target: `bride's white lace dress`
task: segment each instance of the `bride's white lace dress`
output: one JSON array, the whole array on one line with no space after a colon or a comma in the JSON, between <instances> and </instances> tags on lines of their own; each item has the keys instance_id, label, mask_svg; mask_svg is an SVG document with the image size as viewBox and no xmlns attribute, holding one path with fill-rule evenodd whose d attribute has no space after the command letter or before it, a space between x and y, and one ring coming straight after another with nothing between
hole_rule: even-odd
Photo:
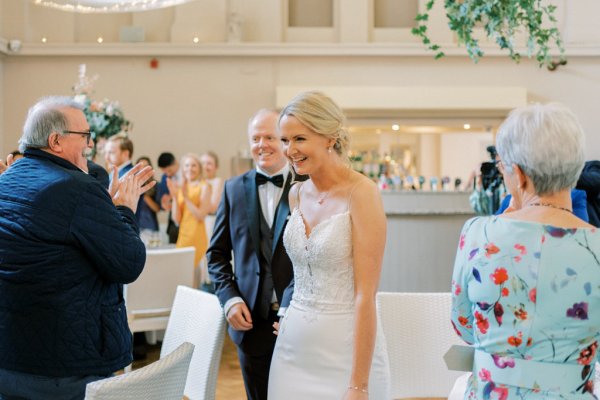
<instances>
[{"instance_id":1,"label":"bride's white lace dress","mask_svg":"<svg viewBox=\"0 0 600 400\"><path fill-rule=\"evenodd\" d=\"M350 381L354 343L354 295L351 218L349 212L334 215L315 226L308 237L302 213L296 208L292 213L284 234L284 244L293 263L295 284L293 298L281 323L270 370L268 399L273 400L323 400L327 399L340 400L346 391ZM379 323L369 382L369 400L389 399L389 371L387 355L381 329Z\"/></svg>"}]
</instances>

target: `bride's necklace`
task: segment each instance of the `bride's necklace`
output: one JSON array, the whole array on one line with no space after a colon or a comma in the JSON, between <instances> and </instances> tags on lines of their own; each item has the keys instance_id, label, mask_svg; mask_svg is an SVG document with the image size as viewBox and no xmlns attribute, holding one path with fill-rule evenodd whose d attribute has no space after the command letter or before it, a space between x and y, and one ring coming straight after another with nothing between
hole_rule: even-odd
<instances>
[{"instance_id":1,"label":"bride's necklace","mask_svg":"<svg viewBox=\"0 0 600 400\"><path fill-rule=\"evenodd\" d=\"M535 206L544 207L548 207L564 211L571 213L573 213L573 210L570 209L565 207L561 207L550 203L541 202L537 202L535 203L531 203L527 205L528 207Z\"/></svg>"},{"instance_id":2,"label":"bride's necklace","mask_svg":"<svg viewBox=\"0 0 600 400\"><path fill-rule=\"evenodd\" d=\"M327 191L323 193L320 192L318 196L317 197L317 202L319 206L323 204L328 197L330 193L335 187L337 185L334 185ZM349 176L350 172L348 169L348 175L347 173L346 178Z\"/></svg>"},{"instance_id":3,"label":"bride's necklace","mask_svg":"<svg viewBox=\"0 0 600 400\"><path fill-rule=\"evenodd\" d=\"M330 192L331 192L331 188L330 190L324 193L322 193L317 197L317 201L318 205L322 205L327 198Z\"/></svg>"}]
</instances>

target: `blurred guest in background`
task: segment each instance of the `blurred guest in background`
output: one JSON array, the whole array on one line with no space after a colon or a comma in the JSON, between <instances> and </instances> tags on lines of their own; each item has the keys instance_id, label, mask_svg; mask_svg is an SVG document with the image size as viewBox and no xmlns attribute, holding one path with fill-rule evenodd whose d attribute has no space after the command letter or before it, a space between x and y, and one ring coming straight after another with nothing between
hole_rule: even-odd
<instances>
[{"instance_id":1,"label":"blurred guest in background","mask_svg":"<svg viewBox=\"0 0 600 400\"><path fill-rule=\"evenodd\" d=\"M200 157L202 164L204 178L207 183L211 185L212 191L210 211L211 214L215 214L221 198L223 189L223 179L216 175L219 167L219 160L217 154L211 151L208 151L203 154Z\"/></svg>"},{"instance_id":2,"label":"blurred guest in background","mask_svg":"<svg viewBox=\"0 0 600 400\"><path fill-rule=\"evenodd\" d=\"M211 196L209 213L205 219L205 224L208 242L210 243L216 218L216 211L221 200L224 184L223 179L216 174L219 166L219 160L217 154L211 151L207 151L199 157L202 163L203 175L205 180L211 187L212 196ZM203 277L202 288L209 292L214 293L214 286L210 280L207 268L207 261L205 257L201 263L201 276Z\"/></svg>"},{"instance_id":3,"label":"blurred guest in background","mask_svg":"<svg viewBox=\"0 0 600 400\"><path fill-rule=\"evenodd\" d=\"M183 247L192 246L196 248L194 264L196 268L196 287L199 287L200 283L206 281L207 277L201 276L200 262L204 257L208 247L208 243L204 221L210 207L211 187L202 180L202 168L200 158L194 154L188 153L181 158L182 184L178 185L174 180L167 179L170 196L174 199L172 203L172 215L174 220L179 226L179 233L176 247Z\"/></svg>"},{"instance_id":4,"label":"blurred guest in background","mask_svg":"<svg viewBox=\"0 0 600 400\"><path fill-rule=\"evenodd\" d=\"M586 202L587 213L589 217L589 222L596 227L600 227L600 161L596 160L591 161L587 161L584 167L577 183L577 189L584 190L587 196L587 204Z\"/></svg>"},{"instance_id":5,"label":"blurred guest in background","mask_svg":"<svg viewBox=\"0 0 600 400\"><path fill-rule=\"evenodd\" d=\"M133 143L127 136L126 132L122 132L109 138L105 146L105 159L109 166L109 170L116 166L119 178L133 168L132 162L133 150ZM112 173L109 178L112 180Z\"/></svg>"},{"instance_id":6,"label":"blurred guest in background","mask_svg":"<svg viewBox=\"0 0 600 400\"><path fill-rule=\"evenodd\" d=\"M169 152L162 152L158 158L158 167L164 173L157 187L155 200L160 205L162 209L168 211L168 216L166 232L169 239L169 243L176 243L179 229L177 225L173 220L173 217L171 212L173 199L170 194L167 182L170 179L179 184L180 179L179 164L173 154Z\"/></svg>"},{"instance_id":7,"label":"blurred guest in background","mask_svg":"<svg viewBox=\"0 0 600 400\"><path fill-rule=\"evenodd\" d=\"M222 178L217 176L217 172L219 165L219 160L217 154L211 151L208 151L200 156L205 181L211 186L212 193L210 203L209 214L205 219L205 223L207 231L208 240L210 241L212 234L215 221L215 215L222 196L224 182Z\"/></svg>"},{"instance_id":8,"label":"blurred guest in background","mask_svg":"<svg viewBox=\"0 0 600 400\"><path fill-rule=\"evenodd\" d=\"M157 212L160 211L160 205L155 201L156 193L156 187L154 187L141 196L137 208L136 215L142 240L147 244L148 244L156 238L158 238L158 231L159 229L157 217ZM153 167L150 159L146 156L142 156L135 162L145 166ZM154 176L150 178L154 181Z\"/></svg>"},{"instance_id":9,"label":"blurred guest in background","mask_svg":"<svg viewBox=\"0 0 600 400\"><path fill-rule=\"evenodd\" d=\"M600 325L600 231L574 215L570 191L575 184L584 164L584 135L575 114L563 106L555 104L542 105L538 104L515 109L501 126L497 134L498 166L513 201L514 210L498 216L478 217L467 221L461 233L452 282L453 305L452 322L459 335L475 348L473 371L466 389L465 398L535 399L594 398L592 391Z\"/></svg>"}]
</instances>

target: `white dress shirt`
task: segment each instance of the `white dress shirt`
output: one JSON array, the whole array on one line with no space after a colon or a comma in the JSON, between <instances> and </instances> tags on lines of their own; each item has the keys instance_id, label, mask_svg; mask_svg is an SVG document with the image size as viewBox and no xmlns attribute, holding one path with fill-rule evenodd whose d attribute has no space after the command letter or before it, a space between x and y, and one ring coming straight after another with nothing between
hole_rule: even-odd
<instances>
[{"instance_id":1,"label":"white dress shirt","mask_svg":"<svg viewBox=\"0 0 600 400\"><path fill-rule=\"evenodd\" d=\"M284 179L284 185L280 188L278 187L271 182L268 182L262 185L258 186L258 194L262 213L269 227L272 228L273 222L275 217L275 213L283 192L283 188L287 179L289 172L289 166L287 163L281 170L274 174L270 175L263 171L257 166L256 168L257 172L268 177L279 175L283 175Z\"/></svg>"}]
</instances>

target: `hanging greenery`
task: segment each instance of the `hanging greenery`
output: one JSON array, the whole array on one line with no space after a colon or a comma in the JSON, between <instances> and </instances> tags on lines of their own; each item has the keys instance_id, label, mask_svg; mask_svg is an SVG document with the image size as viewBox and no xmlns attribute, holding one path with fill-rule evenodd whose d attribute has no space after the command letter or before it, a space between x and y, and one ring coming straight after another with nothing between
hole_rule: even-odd
<instances>
[{"instance_id":1,"label":"hanging greenery","mask_svg":"<svg viewBox=\"0 0 600 400\"><path fill-rule=\"evenodd\" d=\"M557 21L555 15L556 7L547 1L537 0L443 0L449 27L457 36L459 44L464 44L471 59L477 62L484 54L473 32L475 27L483 27L488 38L496 42L500 48L508 50L509 55L514 61L519 62L522 56L513 43L515 33L523 31L528 34L526 46L528 58L534 56L540 67L546 66L553 71L557 66L566 64L563 43L556 25ZM445 56L440 46L431 42L427 32L427 25L430 11L437 0L427 0L425 12L418 14L416 18L418 25L412 29L412 33L421 39L428 49L436 52L435 59ZM553 59L550 53L551 45L556 45L560 53L558 61Z\"/></svg>"}]
</instances>

